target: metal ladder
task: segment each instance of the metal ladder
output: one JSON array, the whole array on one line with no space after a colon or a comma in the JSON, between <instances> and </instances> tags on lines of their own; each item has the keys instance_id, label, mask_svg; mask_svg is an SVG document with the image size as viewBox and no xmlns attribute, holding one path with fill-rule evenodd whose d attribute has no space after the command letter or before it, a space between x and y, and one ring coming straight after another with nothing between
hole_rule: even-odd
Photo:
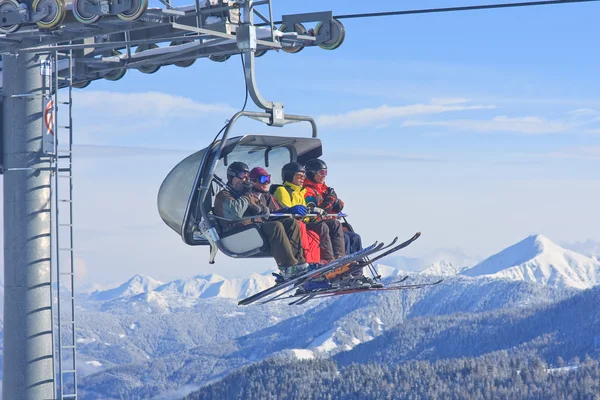
<instances>
[{"instance_id":1,"label":"metal ladder","mask_svg":"<svg viewBox=\"0 0 600 400\"><path fill-rule=\"evenodd\" d=\"M54 368L55 392L60 400L67 399L78 400L77 384L75 296L75 281L73 231L73 186L72 163L73 148L72 109L72 91L74 60L72 50L65 52L54 51L50 56L51 69L49 87L49 96L44 109L44 123L53 130L53 153L51 157L52 175L52 206L54 210L51 234L51 248L51 257L54 261L56 281L56 303L52 305L56 310L56 317L53 324L54 340L56 352ZM59 87L64 87L67 97L59 96ZM66 73L62 72L66 63ZM47 115L51 109L52 117ZM59 116L64 117L59 121Z\"/></svg>"}]
</instances>

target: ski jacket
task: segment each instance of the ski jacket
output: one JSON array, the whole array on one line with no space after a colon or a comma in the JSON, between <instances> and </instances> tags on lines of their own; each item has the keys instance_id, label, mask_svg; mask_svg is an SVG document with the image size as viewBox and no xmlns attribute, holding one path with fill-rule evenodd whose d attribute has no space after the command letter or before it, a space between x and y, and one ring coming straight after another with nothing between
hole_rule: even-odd
<instances>
[{"instance_id":1,"label":"ski jacket","mask_svg":"<svg viewBox=\"0 0 600 400\"><path fill-rule=\"evenodd\" d=\"M257 191L253 189L252 195L257 198L258 202L263 206L268 208L271 213L276 212L282 211L284 207L282 207L271 193L267 192L265 193Z\"/></svg>"},{"instance_id":2,"label":"ski jacket","mask_svg":"<svg viewBox=\"0 0 600 400\"><path fill-rule=\"evenodd\" d=\"M342 211L344 204L342 200L337 197L337 195L333 189L328 187L325 183L320 184L313 181L306 177L304 184L305 191L305 200L307 204L313 203L318 207L323 209L329 213L338 213Z\"/></svg>"},{"instance_id":3,"label":"ski jacket","mask_svg":"<svg viewBox=\"0 0 600 400\"><path fill-rule=\"evenodd\" d=\"M287 208L292 207L298 205L306 205L305 199L305 195L306 189L300 186L293 184L289 182L285 182L282 186L278 186L274 193L275 198L283 207ZM290 192L287 188L291 188L291 194Z\"/></svg>"},{"instance_id":4,"label":"ski jacket","mask_svg":"<svg viewBox=\"0 0 600 400\"><path fill-rule=\"evenodd\" d=\"M257 218L240 220L246 216L270 214L269 207L261 204L257 198L249 193L248 194L238 195L231 187L227 187L219 192L216 197L213 209L216 216L234 220L232 221L217 220L225 232L235 228L253 223L259 223L263 222L261 218Z\"/></svg>"}]
</instances>

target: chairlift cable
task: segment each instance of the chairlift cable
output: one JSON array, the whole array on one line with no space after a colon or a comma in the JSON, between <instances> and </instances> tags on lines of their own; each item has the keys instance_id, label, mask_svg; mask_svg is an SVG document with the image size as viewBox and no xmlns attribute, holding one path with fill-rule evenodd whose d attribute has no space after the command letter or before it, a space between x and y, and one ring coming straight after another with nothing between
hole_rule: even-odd
<instances>
[{"instance_id":1,"label":"chairlift cable","mask_svg":"<svg viewBox=\"0 0 600 400\"><path fill-rule=\"evenodd\" d=\"M543 0L541 1L535 1L512 3L503 3L479 5L452 7L424 9L404 10L395 11L370 13L350 14L334 16L335 19L343 19L362 18L417 14L436 13L460 11L465 11L489 9L509 8L533 6L537 6L574 3L593 2L600 1L598 0Z\"/></svg>"},{"instance_id":2,"label":"chairlift cable","mask_svg":"<svg viewBox=\"0 0 600 400\"><path fill-rule=\"evenodd\" d=\"M392 16L420 14L439 13L461 11L468 11L490 9L511 8L533 6L556 5L560 4L579 3L596 2L600 0L543 0L539 1L535 1L512 3L501 3L481 5L451 7L422 9L404 10L381 12L367 13L351 14L337 15L332 17L337 20L344 19L349 19ZM281 21L274 21L273 23L278 25L283 23ZM256 24L256 26L265 26L268 24Z\"/></svg>"}]
</instances>

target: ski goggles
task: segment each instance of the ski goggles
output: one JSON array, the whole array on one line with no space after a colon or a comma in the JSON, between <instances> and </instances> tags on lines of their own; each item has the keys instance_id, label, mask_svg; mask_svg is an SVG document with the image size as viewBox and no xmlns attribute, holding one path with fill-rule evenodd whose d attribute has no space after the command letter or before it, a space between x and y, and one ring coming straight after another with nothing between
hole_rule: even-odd
<instances>
[{"instance_id":1,"label":"ski goggles","mask_svg":"<svg viewBox=\"0 0 600 400\"><path fill-rule=\"evenodd\" d=\"M320 169L322 170L315 171L315 173L323 177L326 177L327 175L327 169Z\"/></svg>"},{"instance_id":2,"label":"ski goggles","mask_svg":"<svg viewBox=\"0 0 600 400\"><path fill-rule=\"evenodd\" d=\"M261 175L253 179L253 181L257 182L261 184L267 184L271 183L271 175Z\"/></svg>"},{"instance_id":3,"label":"ski goggles","mask_svg":"<svg viewBox=\"0 0 600 400\"><path fill-rule=\"evenodd\" d=\"M239 179L241 179L248 178L249 174L249 171L237 171L234 176Z\"/></svg>"},{"instance_id":4,"label":"ski goggles","mask_svg":"<svg viewBox=\"0 0 600 400\"><path fill-rule=\"evenodd\" d=\"M297 172L299 173L295 173L294 176L295 177L299 179L304 179L306 178L306 174L303 172Z\"/></svg>"}]
</instances>

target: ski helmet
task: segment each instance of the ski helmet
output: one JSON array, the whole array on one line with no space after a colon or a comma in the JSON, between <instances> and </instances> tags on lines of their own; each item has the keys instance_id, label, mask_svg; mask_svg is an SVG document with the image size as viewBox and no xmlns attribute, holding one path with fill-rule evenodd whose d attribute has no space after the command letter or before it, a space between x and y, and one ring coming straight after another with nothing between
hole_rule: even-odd
<instances>
[{"instance_id":1,"label":"ski helmet","mask_svg":"<svg viewBox=\"0 0 600 400\"><path fill-rule=\"evenodd\" d=\"M306 171L304 167L299 163L295 162L291 162L287 164L285 164L282 168L282 180L285 182L292 182L293 178L294 175L299 172L305 173Z\"/></svg>"},{"instance_id":2,"label":"ski helmet","mask_svg":"<svg viewBox=\"0 0 600 400\"><path fill-rule=\"evenodd\" d=\"M307 161L305 165L307 176L309 179L314 181L314 176L317 171L323 170L327 170L327 166L325 162L323 160L317 159L312 159Z\"/></svg>"},{"instance_id":3,"label":"ski helmet","mask_svg":"<svg viewBox=\"0 0 600 400\"><path fill-rule=\"evenodd\" d=\"M233 177L236 177L238 173L243 172L249 174L250 171L247 164L237 161L239 162L234 162L229 165L227 169L227 175L228 183L231 183Z\"/></svg>"}]
</instances>

